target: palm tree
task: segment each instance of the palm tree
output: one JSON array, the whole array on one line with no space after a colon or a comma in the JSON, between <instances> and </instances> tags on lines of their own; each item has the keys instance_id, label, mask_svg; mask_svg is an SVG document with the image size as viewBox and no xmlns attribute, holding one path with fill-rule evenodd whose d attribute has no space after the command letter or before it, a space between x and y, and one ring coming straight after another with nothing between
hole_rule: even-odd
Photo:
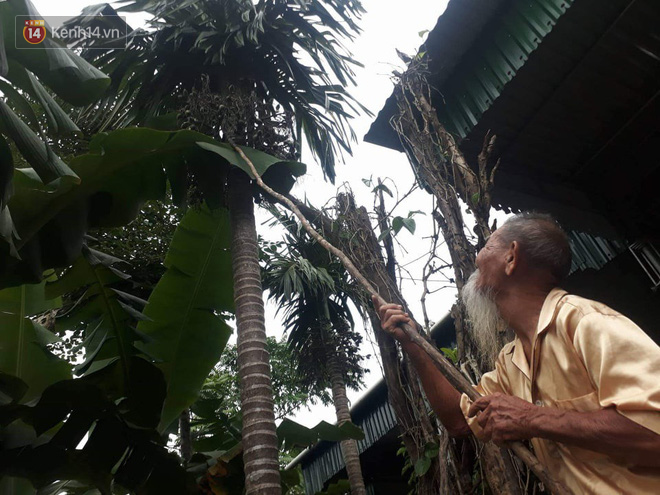
<instances>
[{"instance_id":1,"label":"palm tree","mask_svg":"<svg viewBox=\"0 0 660 495\"><path fill-rule=\"evenodd\" d=\"M185 127L198 130L216 138L262 150L284 159L299 158L303 134L327 177L333 181L335 158L342 150L349 151L354 136L348 122L359 106L345 91L344 86L354 81L352 69L356 64L341 45L342 39L351 39L359 30L355 22L364 11L359 0L309 0L292 2L285 0L196 0L183 2L175 0L131 0L121 11L145 11L151 14L153 31L132 31L127 50L96 50L99 41L88 40L80 47L85 58L110 75L113 81L104 99L79 114L81 125L90 132L136 124L162 125L168 112L179 111ZM243 443L247 494L280 493L280 484L272 392L265 333L264 314L253 204L253 185L249 177L238 169L223 176L216 171L214 185L204 175L188 179L206 200L228 207L231 219L233 268L243 420ZM83 14L104 14L104 23L121 27L123 22L108 4L88 8ZM75 20L85 26L86 19Z\"/></svg>"},{"instance_id":2,"label":"palm tree","mask_svg":"<svg viewBox=\"0 0 660 495\"><path fill-rule=\"evenodd\" d=\"M346 387L359 389L365 371L360 365L362 358L358 353L362 337L353 331L353 322L348 302L352 297L359 309L363 303L360 289L347 280L347 273L341 264L310 238L290 218L280 217L288 231L283 251L275 253L268 260L263 279L265 287L269 289L270 295L285 311L285 324L288 334L288 340L301 378L317 388L330 388L339 426L351 421ZM356 440L343 440L341 446L352 494L365 495L366 491L361 469L357 444Z\"/></svg>"}]
</instances>

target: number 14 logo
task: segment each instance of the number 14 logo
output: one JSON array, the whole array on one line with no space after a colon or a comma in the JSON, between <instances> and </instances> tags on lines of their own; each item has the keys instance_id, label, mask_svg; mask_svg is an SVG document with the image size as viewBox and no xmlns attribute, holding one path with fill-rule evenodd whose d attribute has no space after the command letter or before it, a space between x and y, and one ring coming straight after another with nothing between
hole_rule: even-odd
<instances>
[{"instance_id":1,"label":"number 14 logo","mask_svg":"<svg viewBox=\"0 0 660 495\"><path fill-rule=\"evenodd\" d=\"M23 31L23 35L26 41L31 44L38 44L44 41L46 37L46 29L44 20L26 20L25 25Z\"/></svg>"}]
</instances>

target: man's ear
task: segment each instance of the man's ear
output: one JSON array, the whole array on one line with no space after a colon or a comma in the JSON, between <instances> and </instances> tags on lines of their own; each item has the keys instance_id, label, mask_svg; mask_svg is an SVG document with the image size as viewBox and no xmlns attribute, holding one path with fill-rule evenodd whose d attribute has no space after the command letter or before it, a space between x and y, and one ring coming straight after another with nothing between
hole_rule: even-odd
<instances>
[{"instance_id":1,"label":"man's ear","mask_svg":"<svg viewBox=\"0 0 660 495\"><path fill-rule=\"evenodd\" d=\"M505 272L507 276L511 276L514 272L518 265L520 261L520 244L516 241L512 241L510 245L505 254Z\"/></svg>"}]
</instances>

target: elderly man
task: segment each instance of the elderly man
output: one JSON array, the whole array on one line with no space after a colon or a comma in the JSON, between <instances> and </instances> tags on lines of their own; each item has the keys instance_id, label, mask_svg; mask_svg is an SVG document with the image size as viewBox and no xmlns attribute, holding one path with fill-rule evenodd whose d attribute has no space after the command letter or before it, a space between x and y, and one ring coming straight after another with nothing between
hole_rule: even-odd
<instances>
[{"instance_id":1,"label":"elderly man","mask_svg":"<svg viewBox=\"0 0 660 495\"><path fill-rule=\"evenodd\" d=\"M566 293L557 287L570 270L571 256L567 236L550 216L526 213L513 217L492 235L476 259L477 269L463 289L462 296L478 342L487 343L501 319L517 334L515 340L504 347L496 358L495 370L483 375L477 390L484 396L472 403L454 389L432 363L427 354L409 340L398 326L411 320L399 305L385 304L378 308L383 329L398 339L418 371L431 405L451 436L466 436L471 431L482 440L501 444L509 441L530 440L536 455L552 474L577 494L660 493L660 348L633 322L603 304Z\"/></svg>"}]
</instances>

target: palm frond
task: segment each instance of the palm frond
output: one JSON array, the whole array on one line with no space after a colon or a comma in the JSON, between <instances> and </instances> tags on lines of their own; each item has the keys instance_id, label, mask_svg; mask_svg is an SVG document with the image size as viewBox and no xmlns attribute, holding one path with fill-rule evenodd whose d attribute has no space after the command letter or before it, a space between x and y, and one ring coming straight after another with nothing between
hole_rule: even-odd
<instances>
[{"instance_id":1,"label":"palm frond","mask_svg":"<svg viewBox=\"0 0 660 495\"><path fill-rule=\"evenodd\" d=\"M80 118L95 131L119 125L142 124L152 117L177 109L184 93L193 89L203 74L210 78L212 88L216 90L231 84L251 84L262 98L275 101L295 116L297 129L305 136L314 155L318 157L327 177L333 181L336 158L350 152L355 135L350 126L351 119L360 112L370 113L346 91L345 86L354 83L354 69L360 65L342 44L360 32L356 22L364 11L358 0L324 0L289 2L284 0L271 0L254 3L250 0L132 0L118 11L147 12L151 15L151 32L130 30L128 50L92 51L94 40L83 46L83 56L112 77L112 85L101 102L81 112ZM100 11L104 15L118 19L116 10L106 4ZM86 18L77 18L74 22L85 25Z\"/></svg>"}]
</instances>

